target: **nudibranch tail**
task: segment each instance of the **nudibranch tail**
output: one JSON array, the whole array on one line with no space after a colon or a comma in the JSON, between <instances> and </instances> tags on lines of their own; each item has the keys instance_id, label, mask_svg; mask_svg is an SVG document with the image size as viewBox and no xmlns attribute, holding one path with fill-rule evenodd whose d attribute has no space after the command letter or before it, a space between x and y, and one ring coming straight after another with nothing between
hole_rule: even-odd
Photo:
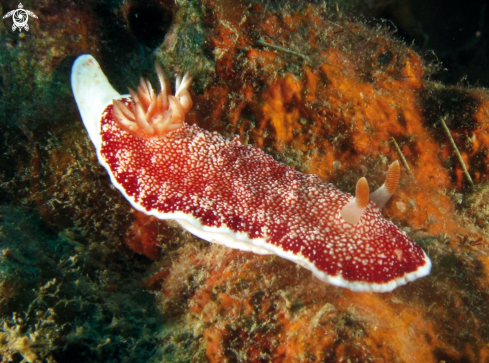
<instances>
[{"instance_id":1,"label":"nudibranch tail","mask_svg":"<svg viewBox=\"0 0 489 363\"><path fill-rule=\"evenodd\" d=\"M182 80L181 75L177 76L175 96L170 95L171 89L169 80L161 67L156 64L156 71L161 87L161 91L156 95L149 81L141 78L137 91L128 88L133 102L130 108L126 107L121 100L114 99L113 104L114 118L120 128L140 138L156 139L164 137L170 132L180 128L183 124L185 117L192 105L192 101L188 88L191 84L192 78L187 72Z\"/></svg>"},{"instance_id":2,"label":"nudibranch tail","mask_svg":"<svg viewBox=\"0 0 489 363\"><path fill-rule=\"evenodd\" d=\"M361 218L363 213L367 206L369 201L369 188L367 180L364 176L358 180L356 187L355 197L341 210L341 215L344 220L351 225L355 225L359 222Z\"/></svg>"},{"instance_id":3,"label":"nudibranch tail","mask_svg":"<svg viewBox=\"0 0 489 363\"><path fill-rule=\"evenodd\" d=\"M388 170L384 184L370 195L370 199L380 208L383 208L392 196L397 188L399 182L400 174L400 165L397 160L389 166Z\"/></svg>"},{"instance_id":4,"label":"nudibranch tail","mask_svg":"<svg viewBox=\"0 0 489 363\"><path fill-rule=\"evenodd\" d=\"M112 103L112 99L121 97L119 93L112 87L97 61L90 55L82 55L77 58L72 67L71 80L72 89L82 120L91 140L96 148L99 149L101 140L100 138L101 116L107 106Z\"/></svg>"},{"instance_id":5,"label":"nudibranch tail","mask_svg":"<svg viewBox=\"0 0 489 363\"><path fill-rule=\"evenodd\" d=\"M356 291L386 292L430 273L431 262L419 245L391 222L382 218L380 209L395 191L399 178L400 168L397 162L390 165L384 185L369 196L369 187L365 177L358 181L354 198L313 175L305 175L277 161L259 149L241 144L238 138L228 139L222 136L185 123L184 118L193 103L188 90L191 80L189 74L177 78L175 95L171 95L169 82L160 66L156 67L161 89L157 96L150 83L142 79L137 90L126 96L119 96L111 86L93 57L86 55L75 60L72 76L72 87L83 121L96 148L98 160L106 169L113 184L137 210L161 219L173 219L190 232L210 242L261 254L273 253L307 268L320 280Z\"/></svg>"}]
</instances>

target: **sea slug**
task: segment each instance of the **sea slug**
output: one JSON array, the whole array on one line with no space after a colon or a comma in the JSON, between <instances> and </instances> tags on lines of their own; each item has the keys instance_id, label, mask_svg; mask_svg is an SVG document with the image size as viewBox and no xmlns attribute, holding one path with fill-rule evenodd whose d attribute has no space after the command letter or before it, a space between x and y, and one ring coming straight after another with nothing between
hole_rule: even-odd
<instances>
[{"instance_id":1,"label":"sea slug","mask_svg":"<svg viewBox=\"0 0 489 363\"><path fill-rule=\"evenodd\" d=\"M163 71L157 66L161 90L157 95L148 81L142 79L137 92L131 90L129 95L121 95L113 89L95 59L89 55L82 55L74 62L71 79L73 92L84 124L97 152L98 160L107 170L113 183L137 210L162 219L173 219L191 233L210 242L260 254L275 254L309 269L320 280L356 291L386 292L430 273L431 262L423 250L395 225L381 217L381 209L397 187L400 170L398 162L391 163L384 185L370 195L367 181L364 177L358 180L355 197L338 190L315 175L305 175L277 161L259 149L241 144L238 136L230 139L185 123L185 114L191 109L192 101L188 89L191 79L188 75L177 78L175 96L171 95L171 87Z\"/></svg>"}]
</instances>

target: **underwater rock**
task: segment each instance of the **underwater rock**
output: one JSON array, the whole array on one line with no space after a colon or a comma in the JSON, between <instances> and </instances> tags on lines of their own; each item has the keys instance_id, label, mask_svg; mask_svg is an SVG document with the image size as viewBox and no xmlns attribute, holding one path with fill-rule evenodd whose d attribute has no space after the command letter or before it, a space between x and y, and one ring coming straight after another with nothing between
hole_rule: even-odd
<instances>
[{"instance_id":1,"label":"underwater rock","mask_svg":"<svg viewBox=\"0 0 489 363\"><path fill-rule=\"evenodd\" d=\"M281 259L232 250L202 242L172 224L146 219L154 228L145 241L152 256L155 244L161 245L162 257L149 272L146 286L155 290L161 312L178 328L160 343L167 352L189 345L195 353L184 357L186 361L245 362L274 361L278 362L363 361L370 359L407 362L477 362L489 359L488 255L486 229L485 189L477 190L489 180L486 126L489 97L486 89L448 87L430 80L431 65L385 29L349 17L331 7L272 1L256 3L241 2L237 12L230 11L225 1L201 1L199 18L190 17L200 28L186 32L200 36L188 57L199 55L206 81L190 90L195 104L186 121L227 136L238 134L242 142L259 148L300 171L316 174L345 191L353 192L356 181L366 173L373 189L382 184L388 162L399 157L392 136L405 158L411 172L403 168L395 201L386 205L385 215L404 230L425 249L434 264L431 276L387 294L354 293L327 285L319 285L309 272ZM47 122L23 138L22 129L2 134L0 161L2 200L38 206L51 229L62 229L74 224L80 231L81 245L110 243L111 248L119 248L129 229L144 234L145 216L135 216L118 192L110 188L104 170L98 166L73 104L47 103L70 115L51 125L42 111L29 113ZM102 22L87 26L95 37L103 66L113 65L109 78L118 81L116 88L124 92L132 75L135 86L143 63L132 45L136 43ZM476 187L473 192L438 120L448 115L447 124ZM184 1L177 2L167 42L179 37L179 29L190 26L177 14ZM179 59L170 46L161 46L160 59ZM64 83L68 89L68 71L75 54L66 54ZM126 24L122 9L110 13L116 24ZM85 9L91 19L105 20L106 13ZM62 18L76 23L87 19L74 13ZM90 50L72 43L77 55ZM152 76L153 60L147 60L147 76ZM59 83L47 86L55 94ZM140 244L135 249L144 253L145 247ZM127 74L114 76L120 68ZM82 173L75 173L80 162Z\"/></svg>"},{"instance_id":2,"label":"underwater rock","mask_svg":"<svg viewBox=\"0 0 489 363\"><path fill-rule=\"evenodd\" d=\"M396 200L387 206L389 216L407 229L435 261L433 275L413 286L382 296L352 293L314 284L305 272L274 258L246 255L209 246L197 253L190 247L183 247L179 258L173 258L161 281L165 310L195 323L204 337L210 361L309 361L313 362L382 359L386 361L429 362L463 360L476 362L489 354L484 338L489 311L483 302L487 297L488 275L487 241L479 227L459 216L460 204L454 203L454 191L471 195L470 187L439 120L444 117L475 184L483 183L489 178L484 116L488 97L486 90L452 88L456 96L449 98L445 96L450 89L428 80L430 69L417 54L381 28L373 28L340 14L310 5L298 11L286 6L278 10L271 5L255 5L238 20L225 18L225 11L216 5L213 19L206 24L216 60L215 81L193 97L195 106L186 119L202 127L230 135L237 133L243 141L262 148L280 160L308 173L315 173L341 187L352 190L361 170L373 170L393 159L404 157L409 168L404 170ZM471 336L469 350L453 336ZM470 125L471 140L462 139ZM460 117L471 122L457 124ZM181 308L187 302L190 311ZM374 173L369 179L381 176Z\"/></svg>"},{"instance_id":3,"label":"underwater rock","mask_svg":"<svg viewBox=\"0 0 489 363\"><path fill-rule=\"evenodd\" d=\"M84 246L76 240L80 238L74 230L66 230L58 235L49 230L39 217L22 209L1 205L0 211L0 355L8 362L20 361L19 356L31 363L45 361L57 362L120 361L131 359L135 361L146 361L153 355L157 345L157 336L161 331L162 321L150 293L142 289L137 277L144 264L135 259L126 258L102 245Z\"/></svg>"},{"instance_id":4,"label":"underwater rock","mask_svg":"<svg viewBox=\"0 0 489 363\"><path fill-rule=\"evenodd\" d=\"M307 6L301 11L286 8L276 12L272 5L253 5L238 18L219 18L227 13L218 1L215 10L206 24L209 51L214 51L216 64L213 82L194 98L194 109L187 117L187 121L228 136L239 134L242 141L260 147L278 159L304 172L316 174L345 190L353 190L357 180L369 169L368 179L382 183L379 167L398 157L400 151L408 161L407 175L414 175L414 180L401 177L401 187L395 203L387 206L392 219L413 228L430 228L431 233L459 232L457 224L449 221L456 209L447 194L435 191L451 188L455 182L458 188L469 187L440 124L440 119L449 115L447 122L476 183L488 181L488 163L485 119L484 93L475 89L443 92L443 86L427 80L430 69L414 51L394 38L384 28L371 28L329 8ZM157 55L165 61L172 52L164 44ZM470 128L453 126L462 118L469 121ZM264 44L279 45L279 49L268 47ZM333 163L339 163L342 168L333 168ZM178 31L171 39L180 37ZM193 57L191 50L186 57Z\"/></svg>"}]
</instances>

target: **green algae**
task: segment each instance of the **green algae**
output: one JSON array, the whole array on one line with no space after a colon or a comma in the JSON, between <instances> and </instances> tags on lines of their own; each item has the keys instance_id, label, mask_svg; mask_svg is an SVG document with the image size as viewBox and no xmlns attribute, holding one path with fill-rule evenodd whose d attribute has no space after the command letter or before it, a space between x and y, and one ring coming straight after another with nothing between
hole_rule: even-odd
<instances>
[{"instance_id":1,"label":"green algae","mask_svg":"<svg viewBox=\"0 0 489 363\"><path fill-rule=\"evenodd\" d=\"M1 206L0 249L0 354L9 361L19 361L20 356L29 362L39 361L60 362L86 362L90 361L119 362L148 361L156 350L158 333L163 324L162 318L157 309L152 295L141 287L145 262L112 251L103 245L94 244L87 247L76 241L76 234L68 229L56 235L35 215L18 208Z\"/></svg>"},{"instance_id":2,"label":"green algae","mask_svg":"<svg viewBox=\"0 0 489 363\"><path fill-rule=\"evenodd\" d=\"M37 58L32 56L28 45L24 45L21 39L12 39L11 35L7 36L0 31L0 42L7 45L0 53L0 125L9 127L18 126L24 128L26 132L31 131L47 120L51 123L58 123L76 111L73 105L67 100L72 98L67 74L70 65L66 62L60 65L56 69L50 70L44 68Z\"/></svg>"},{"instance_id":3,"label":"green algae","mask_svg":"<svg viewBox=\"0 0 489 363\"><path fill-rule=\"evenodd\" d=\"M196 92L201 93L214 74L215 62L208 48L206 31L203 18L205 15L205 8L200 1L193 0L189 1L181 1L176 1L178 6L176 17L175 25L170 31L170 35L160 49L155 52L156 59L168 70L176 70L183 73L189 70L194 78L193 87Z\"/></svg>"}]
</instances>

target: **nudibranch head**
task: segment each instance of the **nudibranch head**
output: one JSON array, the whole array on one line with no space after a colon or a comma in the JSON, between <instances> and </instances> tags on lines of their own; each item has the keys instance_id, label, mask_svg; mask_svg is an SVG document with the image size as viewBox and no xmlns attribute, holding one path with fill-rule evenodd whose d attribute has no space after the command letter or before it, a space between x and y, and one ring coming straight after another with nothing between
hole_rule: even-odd
<instances>
[{"instance_id":1,"label":"nudibranch head","mask_svg":"<svg viewBox=\"0 0 489 363\"><path fill-rule=\"evenodd\" d=\"M169 82L157 66L162 90L157 97L148 82L142 80L137 92L131 91L131 95L121 96L112 87L92 56L85 55L76 59L72 72L72 87L84 124L97 151L98 160L107 170L113 184L137 210L162 219L174 219L184 228L195 235L210 242L260 254L275 254L310 269L320 280L356 291L386 292L430 273L431 263L424 251L393 223L382 218L381 209L393 194L399 181L400 167L398 161L391 164L384 184L370 195L366 178L359 179L354 197L342 192L314 175L305 175L277 161L259 149L241 144L237 137L230 139L185 123L183 119L192 102L188 91L190 77L178 78L175 96L169 95Z\"/></svg>"},{"instance_id":2,"label":"nudibranch head","mask_svg":"<svg viewBox=\"0 0 489 363\"><path fill-rule=\"evenodd\" d=\"M176 80L176 89L174 97L171 93L170 81L160 66L156 63L156 70L160 83L161 91L157 96L149 81L141 77L140 84L136 92L130 88L129 89L133 101L129 107L120 99L113 99L113 115L115 120L120 128L138 137L155 139L163 137L169 132L176 130L182 126L186 115L191 108L192 104L192 100L188 90L191 83L192 79L188 72L184 75L183 80L179 74Z\"/></svg>"}]
</instances>

